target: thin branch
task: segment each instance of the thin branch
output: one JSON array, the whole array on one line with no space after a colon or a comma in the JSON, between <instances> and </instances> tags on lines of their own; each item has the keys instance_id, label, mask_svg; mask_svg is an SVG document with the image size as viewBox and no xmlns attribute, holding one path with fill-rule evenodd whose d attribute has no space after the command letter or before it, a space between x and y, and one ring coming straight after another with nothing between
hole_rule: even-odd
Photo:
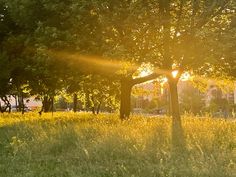
<instances>
[{"instance_id":1,"label":"thin branch","mask_svg":"<svg viewBox=\"0 0 236 177\"><path fill-rule=\"evenodd\" d=\"M209 23L211 20L212 19L221 14L222 12L226 7L229 3L231 1L226 1L228 2L224 2L226 3L222 5L221 6L215 13L211 14L203 14L206 18L198 23L198 24L195 25L195 28L201 28ZM212 6L210 10L207 11L212 12L214 6Z\"/></svg>"},{"instance_id":2,"label":"thin branch","mask_svg":"<svg viewBox=\"0 0 236 177\"><path fill-rule=\"evenodd\" d=\"M175 38L180 28L181 16L182 16L183 8L183 0L181 0L180 3L180 8L178 12L177 25L176 23L177 27L176 25L175 34L174 36Z\"/></svg>"}]
</instances>

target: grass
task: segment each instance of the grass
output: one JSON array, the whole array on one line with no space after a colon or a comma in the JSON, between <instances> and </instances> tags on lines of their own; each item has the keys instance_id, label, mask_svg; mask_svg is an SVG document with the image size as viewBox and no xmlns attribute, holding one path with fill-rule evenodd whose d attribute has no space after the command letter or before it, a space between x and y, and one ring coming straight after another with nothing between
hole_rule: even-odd
<instances>
[{"instance_id":1,"label":"grass","mask_svg":"<svg viewBox=\"0 0 236 177\"><path fill-rule=\"evenodd\" d=\"M44 114L41 118L35 113L28 113L23 116L19 114L0 114L0 176L3 177L109 177L134 177L138 176L143 177L232 177L236 176L236 122L221 119L199 118L195 118L183 117L183 124L188 152L177 156L173 157L171 151L171 118L149 118L134 116L130 121L120 122L117 115L109 114L104 114L97 116L89 114L79 113L75 114L71 113L55 113L53 119L50 114Z\"/></svg>"}]
</instances>

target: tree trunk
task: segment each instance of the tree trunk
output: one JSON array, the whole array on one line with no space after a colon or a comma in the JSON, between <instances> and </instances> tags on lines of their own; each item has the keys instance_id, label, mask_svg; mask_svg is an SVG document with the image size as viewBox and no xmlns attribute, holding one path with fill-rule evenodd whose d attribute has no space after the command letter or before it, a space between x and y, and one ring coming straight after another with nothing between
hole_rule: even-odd
<instances>
[{"instance_id":1,"label":"tree trunk","mask_svg":"<svg viewBox=\"0 0 236 177\"><path fill-rule=\"evenodd\" d=\"M125 79L121 81L121 97L120 102L121 100L120 105L120 116L121 120L124 120L129 118L131 109L131 96L132 84L128 81L130 80Z\"/></svg>"},{"instance_id":2,"label":"tree trunk","mask_svg":"<svg viewBox=\"0 0 236 177\"><path fill-rule=\"evenodd\" d=\"M176 79L169 79L170 97L171 105L172 123L172 143L173 149L179 150L180 149L184 149L185 147L185 142L183 133L183 129L182 127L180 114L179 107L178 95L177 86L178 80Z\"/></svg>"},{"instance_id":3,"label":"tree trunk","mask_svg":"<svg viewBox=\"0 0 236 177\"><path fill-rule=\"evenodd\" d=\"M95 106L92 106L91 109L92 113L95 114L96 114L95 110Z\"/></svg>"},{"instance_id":4,"label":"tree trunk","mask_svg":"<svg viewBox=\"0 0 236 177\"><path fill-rule=\"evenodd\" d=\"M13 96L15 100L15 104L16 110L18 110L18 106L17 95L15 95Z\"/></svg>"},{"instance_id":5,"label":"tree trunk","mask_svg":"<svg viewBox=\"0 0 236 177\"><path fill-rule=\"evenodd\" d=\"M131 94L132 88L134 85L143 83L150 80L156 79L159 75L155 73L154 73L147 76L134 79L131 77L127 77L122 79L121 82L121 91L120 108L120 116L121 120L124 120L129 118L131 109Z\"/></svg>"},{"instance_id":6,"label":"tree trunk","mask_svg":"<svg viewBox=\"0 0 236 177\"><path fill-rule=\"evenodd\" d=\"M78 94L74 93L73 98L73 111L76 112L77 112L77 106L78 100L77 95Z\"/></svg>"},{"instance_id":7,"label":"tree trunk","mask_svg":"<svg viewBox=\"0 0 236 177\"><path fill-rule=\"evenodd\" d=\"M90 111L91 103L90 99L89 94L88 92L85 92L85 108L86 112L89 112Z\"/></svg>"},{"instance_id":8,"label":"tree trunk","mask_svg":"<svg viewBox=\"0 0 236 177\"><path fill-rule=\"evenodd\" d=\"M4 111L1 104L1 99L0 101L0 112L3 113Z\"/></svg>"},{"instance_id":9,"label":"tree trunk","mask_svg":"<svg viewBox=\"0 0 236 177\"><path fill-rule=\"evenodd\" d=\"M92 94L91 99L92 102L90 102L91 109L93 114L96 114L95 108L95 104L94 97Z\"/></svg>"},{"instance_id":10,"label":"tree trunk","mask_svg":"<svg viewBox=\"0 0 236 177\"><path fill-rule=\"evenodd\" d=\"M17 95L18 99L18 107L17 111L21 112L22 110L22 102L21 95L19 94Z\"/></svg>"},{"instance_id":11,"label":"tree trunk","mask_svg":"<svg viewBox=\"0 0 236 177\"><path fill-rule=\"evenodd\" d=\"M51 111L53 117L54 109L54 97L49 98L51 99Z\"/></svg>"},{"instance_id":12,"label":"tree trunk","mask_svg":"<svg viewBox=\"0 0 236 177\"><path fill-rule=\"evenodd\" d=\"M8 108L8 110L9 108L8 113L11 113L11 104L9 103Z\"/></svg>"},{"instance_id":13,"label":"tree trunk","mask_svg":"<svg viewBox=\"0 0 236 177\"><path fill-rule=\"evenodd\" d=\"M4 102L4 106L3 108L0 104L1 111L2 113L7 111L8 108L8 113L12 112L11 111L11 106L10 102L7 97L8 96L3 96L2 98L1 96L1 100Z\"/></svg>"},{"instance_id":14,"label":"tree trunk","mask_svg":"<svg viewBox=\"0 0 236 177\"><path fill-rule=\"evenodd\" d=\"M96 113L99 114L101 106L102 101L101 103L100 101L97 107Z\"/></svg>"},{"instance_id":15,"label":"tree trunk","mask_svg":"<svg viewBox=\"0 0 236 177\"><path fill-rule=\"evenodd\" d=\"M22 91L21 95L22 109L22 113L23 115L25 111L24 98L23 93Z\"/></svg>"},{"instance_id":16,"label":"tree trunk","mask_svg":"<svg viewBox=\"0 0 236 177\"><path fill-rule=\"evenodd\" d=\"M43 110L46 114L46 112L50 112L51 108L51 101L49 97L48 96L44 96L43 103L42 101L43 106Z\"/></svg>"}]
</instances>

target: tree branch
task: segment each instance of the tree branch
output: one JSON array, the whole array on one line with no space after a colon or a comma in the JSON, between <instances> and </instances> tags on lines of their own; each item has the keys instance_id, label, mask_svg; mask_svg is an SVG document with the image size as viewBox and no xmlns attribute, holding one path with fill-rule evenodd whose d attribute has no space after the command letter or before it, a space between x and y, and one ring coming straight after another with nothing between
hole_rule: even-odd
<instances>
[{"instance_id":1,"label":"tree branch","mask_svg":"<svg viewBox=\"0 0 236 177\"><path fill-rule=\"evenodd\" d=\"M222 12L229 3L231 1L228 1L226 2L222 5L220 6L218 10L214 13L210 14L209 13L201 15L207 18L205 18L205 19L201 21L197 24L196 24L195 28L201 28L210 22L211 19L214 18L222 13ZM209 9L206 11L211 12L212 12L214 7L213 4L210 9L209 11Z\"/></svg>"},{"instance_id":2,"label":"tree branch","mask_svg":"<svg viewBox=\"0 0 236 177\"><path fill-rule=\"evenodd\" d=\"M174 37L176 37L177 33L179 32L180 26L181 18L183 11L183 2L184 4L183 0L181 0L180 3L180 7L178 8L180 8L177 14L177 21L176 26L175 33Z\"/></svg>"},{"instance_id":3,"label":"tree branch","mask_svg":"<svg viewBox=\"0 0 236 177\"><path fill-rule=\"evenodd\" d=\"M151 74L147 76L134 79L130 82L132 82L132 85L140 84L147 81L155 79L160 76L160 74L154 73L152 74Z\"/></svg>"}]
</instances>

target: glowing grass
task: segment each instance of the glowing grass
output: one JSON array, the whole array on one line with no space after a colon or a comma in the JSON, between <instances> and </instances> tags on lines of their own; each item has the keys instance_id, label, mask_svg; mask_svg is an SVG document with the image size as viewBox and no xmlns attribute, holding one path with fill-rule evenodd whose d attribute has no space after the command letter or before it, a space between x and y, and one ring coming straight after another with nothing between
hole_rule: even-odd
<instances>
[{"instance_id":1,"label":"glowing grass","mask_svg":"<svg viewBox=\"0 0 236 177\"><path fill-rule=\"evenodd\" d=\"M138 116L134 116L130 121L124 122L120 122L117 115L107 114L96 116L84 113L55 113L53 117L49 114L44 114L41 118L35 113L28 113L23 116L19 114L0 114L0 176L12 177L17 176L27 177L75 176L73 177L112 176L141 176L145 177L160 176L174 176L185 177L203 176L222 177L226 176L233 177L236 173L236 125L234 121L226 121L222 119L202 119L184 118L183 123L186 138L188 153L174 158L171 155L171 145L170 132L171 118L147 118Z\"/></svg>"}]
</instances>

